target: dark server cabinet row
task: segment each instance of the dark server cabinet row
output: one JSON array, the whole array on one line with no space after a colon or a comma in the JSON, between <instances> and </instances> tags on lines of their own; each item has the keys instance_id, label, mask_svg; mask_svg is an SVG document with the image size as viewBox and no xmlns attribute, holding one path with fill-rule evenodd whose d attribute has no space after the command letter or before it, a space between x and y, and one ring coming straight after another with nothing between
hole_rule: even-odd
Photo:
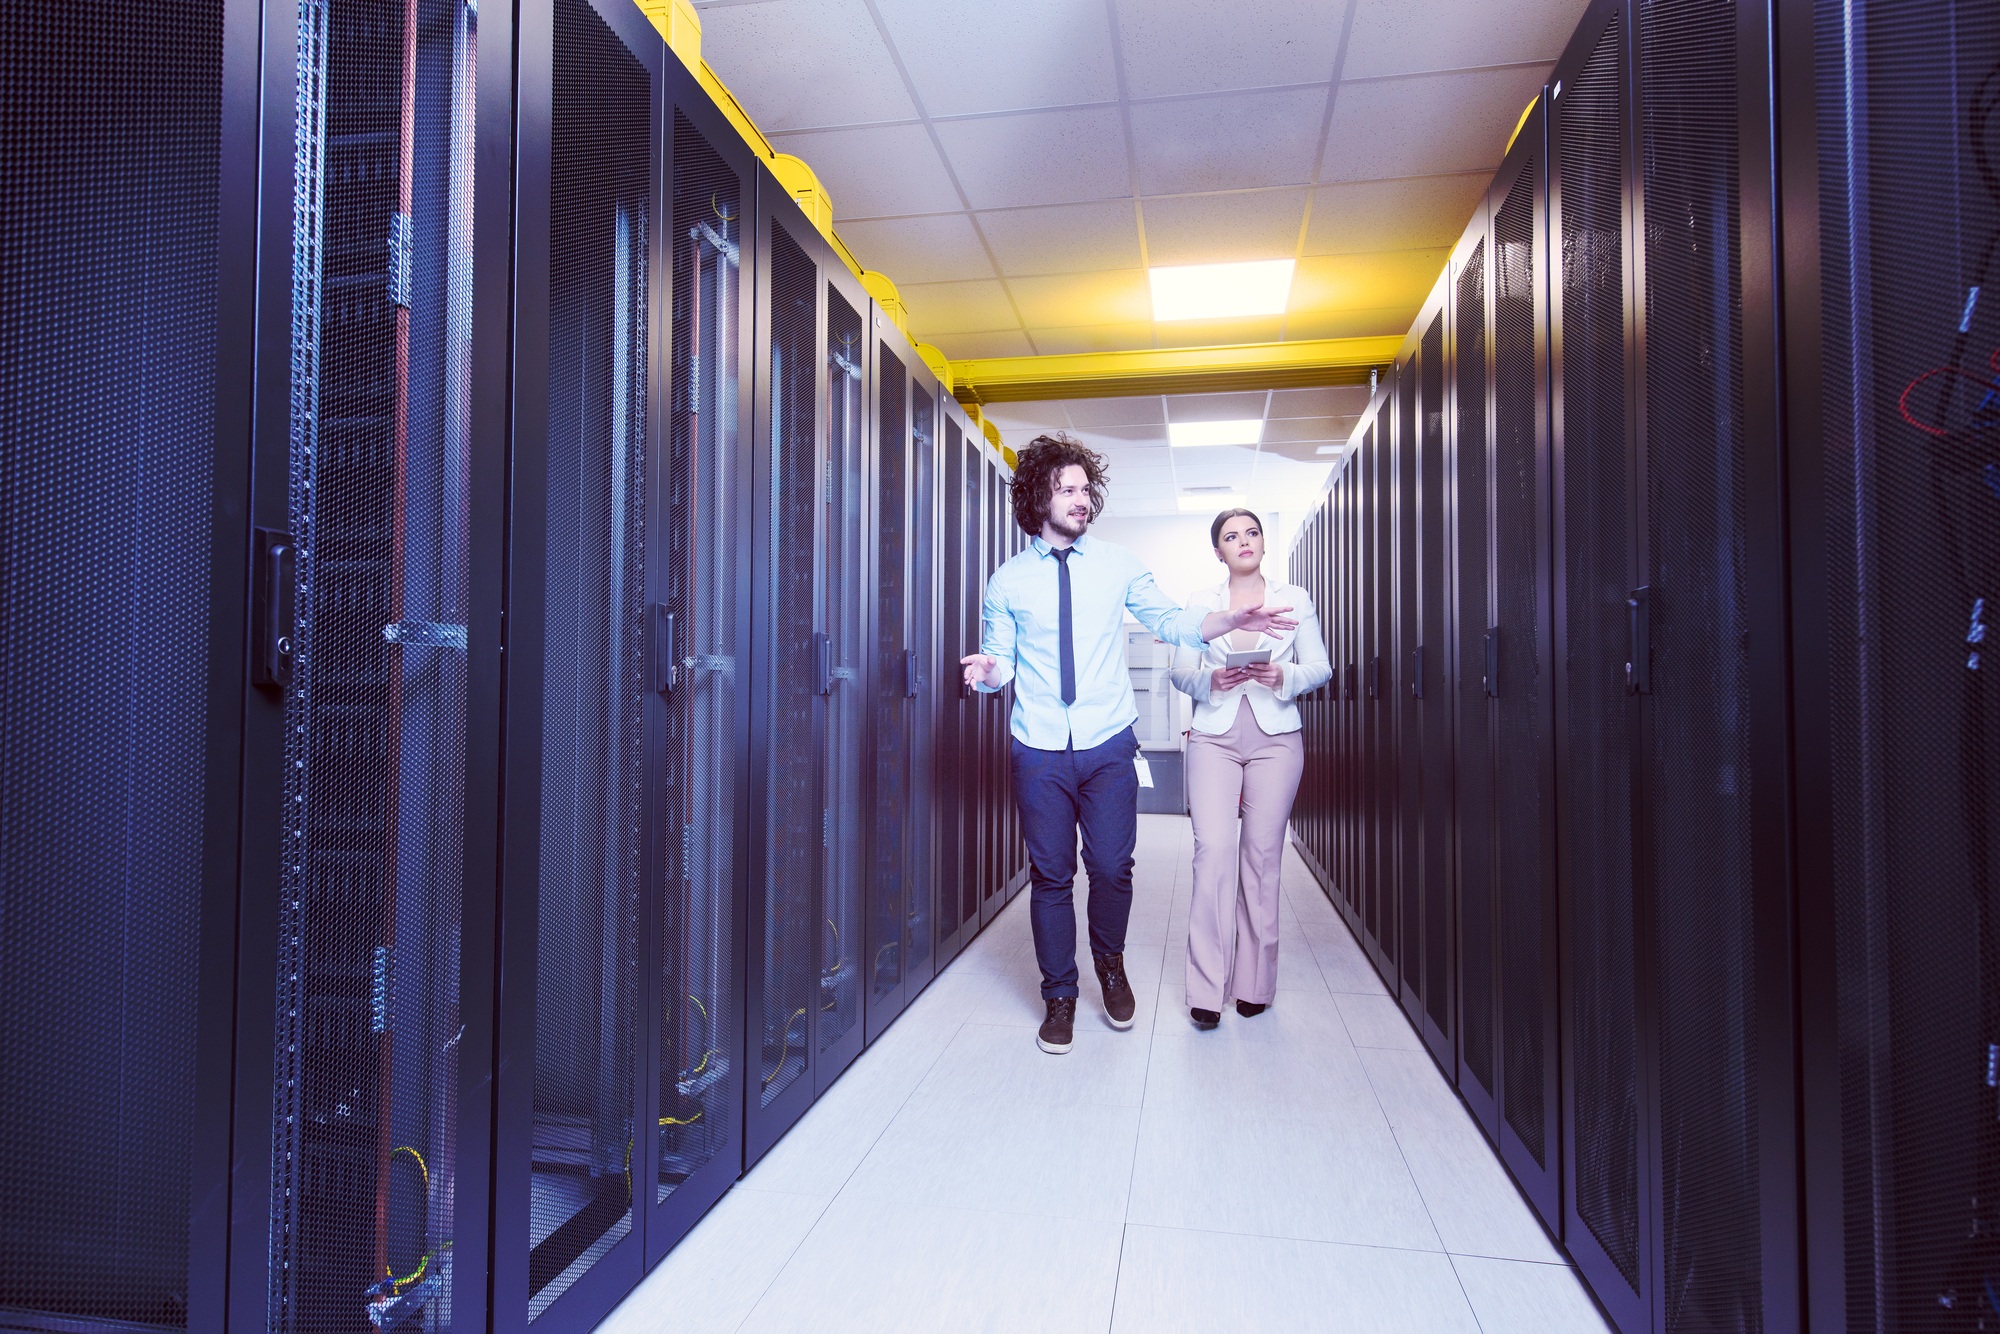
<instances>
[{"instance_id":1,"label":"dark server cabinet row","mask_svg":"<svg viewBox=\"0 0 2000 1334\"><path fill-rule=\"evenodd\" d=\"M1307 709L1308 774L1294 818L1298 842L1499 1154L1621 1330L1973 1330L2000 1325L2000 956L1988 849L2000 816L1988 776L1999 714L1984 650L2000 537L2000 319L2000 13L1960 0L1861 7L1805 0L1766 8L1661 0L1594 5L1553 72L1293 549L1293 568L1324 613L1337 674Z\"/></svg>"},{"instance_id":2,"label":"dark server cabinet row","mask_svg":"<svg viewBox=\"0 0 2000 1334\"><path fill-rule=\"evenodd\" d=\"M0 1325L40 1329L497 1330L586 1328L605 1314L923 986L1019 870L994 705L959 700L955 658L977 641L977 594L1005 551L1004 468L635 7L612 0L543 0L508 10L465 0L218 0L118 18L8 12L4 65L26 108L0 128L9 324L0 514L5 727L0 783L0 1039L8 1137L0 1177Z\"/></svg>"}]
</instances>

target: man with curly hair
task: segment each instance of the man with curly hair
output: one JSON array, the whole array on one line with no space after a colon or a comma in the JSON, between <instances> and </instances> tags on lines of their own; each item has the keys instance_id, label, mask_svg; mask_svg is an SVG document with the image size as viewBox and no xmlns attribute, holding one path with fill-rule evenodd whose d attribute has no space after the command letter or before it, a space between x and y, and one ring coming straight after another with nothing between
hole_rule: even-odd
<instances>
[{"instance_id":1,"label":"man with curly hair","mask_svg":"<svg viewBox=\"0 0 2000 1334\"><path fill-rule=\"evenodd\" d=\"M1236 629L1274 633L1296 628L1285 606L1202 613L1177 606L1130 551L1086 534L1106 502L1104 458L1065 434L1039 436L1020 454L1011 486L1012 515L1033 541L989 578L984 598L982 648L962 659L966 684L988 694L1015 683L1010 768L1030 860L1031 920L1047 1014L1036 1039L1043 1052L1063 1054L1071 1049L1078 987L1073 896L1078 828L1090 886L1087 908L1091 949L1108 1021L1116 1029L1131 1028L1137 1006L1121 962L1131 904L1138 793L1136 709L1122 647L1123 614L1128 611L1163 641L1196 649Z\"/></svg>"}]
</instances>

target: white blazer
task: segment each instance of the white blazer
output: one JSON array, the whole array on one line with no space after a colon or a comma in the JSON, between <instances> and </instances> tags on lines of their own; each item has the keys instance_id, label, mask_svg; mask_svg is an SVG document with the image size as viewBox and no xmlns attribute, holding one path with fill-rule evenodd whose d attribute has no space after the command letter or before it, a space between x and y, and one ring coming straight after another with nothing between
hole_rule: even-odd
<instances>
[{"instance_id":1,"label":"white blazer","mask_svg":"<svg viewBox=\"0 0 2000 1334\"><path fill-rule=\"evenodd\" d=\"M1333 673L1311 598L1303 588L1267 578L1266 606L1290 606L1298 627L1278 635L1261 634L1253 647L1273 649L1272 660L1283 667L1283 680L1276 690L1251 680L1218 694L1213 691L1212 672L1224 666L1231 635L1209 643L1201 651L1177 646L1168 675L1174 686L1194 700L1193 730L1214 736L1226 733L1234 723L1242 701L1247 698L1260 727L1268 736L1297 731L1303 726L1295 698L1326 683ZM1227 610L1227 582L1191 596L1186 607L1204 612Z\"/></svg>"}]
</instances>

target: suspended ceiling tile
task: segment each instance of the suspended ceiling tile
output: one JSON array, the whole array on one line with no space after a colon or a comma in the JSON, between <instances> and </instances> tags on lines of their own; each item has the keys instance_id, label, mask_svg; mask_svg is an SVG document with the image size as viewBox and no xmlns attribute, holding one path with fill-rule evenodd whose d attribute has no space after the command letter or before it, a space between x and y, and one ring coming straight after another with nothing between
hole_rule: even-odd
<instances>
[{"instance_id":1,"label":"suspended ceiling tile","mask_svg":"<svg viewBox=\"0 0 2000 1334\"><path fill-rule=\"evenodd\" d=\"M999 208L1127 197L1130 192L1130 175L1120 115L1115 107L1098 107L937 122L936 129L973 208ZM876 170L895 170L887 161L877 164Z\"/></svg>"},{"instance_id":2,"label":"suspended ceiling tile","mask_svg":"<svg viewBox=\"0 0 2000 1334\"><path fill-rule=\"evenodd\" d=\"M1118 96L1114 56L1105 6L1071 0L1012 0L1004 6L985 0L878 0L879 9L927 112L937 116L1116 101Z\"/></svg>"},{"instance_id":3,"label":"suspended ceiling tile","mask_svg":"<svg viewBox=\"0 0 2000 1334\"><path fill-rule=\"evenodd\" d=\"M1419 6L1404 0L1359 0L1343 70L1344 77L1352 78L1530 62L1554 63L1586 7L1588 0L1426 0Z\"/></svg>"},{"instance_id":4,"label":"suspended ceiling tile","mask_svg":"<svg viewBox=\"0 0 2000 1334\"><path fill-rule=\"evenodd\" d=\"M1273 393L1269 415L1272 419L1303 417L1355 415L1365 410L1370 393L1365 386L1326 386L1322 387L1277 390Z\"/></svg>"},{"instance_id":5,"label":"suspended ceiling tile","mask_svg":"<svg viewBox=\"0 0 2000 1334\"><path fill-rule=\"evenodd\" d=\"M801 157L812 167L830 193L838 219L951 212L962 208L962 202L922 125L906 124L771 135L779 151Z\"/></svg>"},{"instance_id":6,"label":"suspended ceiling tile","mask_svg":"<svg viewBox=\"0 0 2000 1334\"><path fill-rule=\"evenodd\" d=\"M1161 347L1206 347L1277 341L1280 336L1283 322L1280 316L1264 318L1244 318L1215 321L1171 321L1158 323L1154 326L1157 345Z\"/></svg>"},{"instance_id":7,"label":"suspended ceiling tile","mask_svg":"<svg viewBox=\"0 0 2000 1334\"><path fill-rule=\"evenodd\" d=\"M1136 268L1142 265L1136 207L1129 199L983 212L976 217L1002 270L1008 276L1031 276L1108 269Z\"/></svg>"},{"instance_id":8,"label":"suspended ceiling tile","mask_svg":"<svg viewBox=\"0 0 2000 1334\"><path fill-rule=\"evenodd\" d=\"M940 335L1015 330L1021 326L1002 286L997 279L923 284L899 285L899 291L907 307L912 331L922 340L935 342Z\"/></svg>"},{"instance_id":9,"label":"suspended ceiling tile","mask_svg":"<svg viewBox=\"0 0 2000 1334\"><path fill-rule=\"evenodd\" d=\"M768 0L754 4L720 6L702 9L702 55L764 132L914 119L918 112L865 5L848 0Z\"/></svg>"},{"instance_id":10,"label":"suspended ceiling tile","mask_svg":"<svg viewBox=\"0 0 2000 1334\"><path fill-rule=\"evenodd\" d=\"M1010 286L1025 325L1039 337L1044 329L1080 328L1114 323L1132 325L1150 322L1151 310L1150 287L1144 270L1136 269L1056 276L1030 277L1011 280Z\"/></svg>"},{"instance_id":11,"label":"suspended ceiling tile","mask_svg":"<svg viewBox=\"0 0 2000 1334\"><path fill-rule=\"evenodd\" d=\"M1423 299L1420 293L1405 304L1377 309L1333 309L1295 314L1287 319L1287 335L1289 339L1307 340L1330 338L1401 336L1407 332Z\"/></svg>"},{"instance_id":12,"label":"suspended ceiling tile","mask_svg":"<svg viewBox=\"0 0 2000 1334\"><path fill-rule=\"evenodd\" d=\"M1074 433L1096 448L1118 451L1142 451L1154 461L1171 462L1167 453L1163 426L1120 426L1104 428L1077 428Z\"/></svg>"},{"instance_id":13,"label":"suspended ceiling tile","mask_svg":"<svg viewBox=\"0 0 2000 1334\"><path fill-rule=\"evenodd\" d=\"M1546 70L1538 67L1424 75L1340 85L1319 178L1327 182L1492 171L1498 164L1523 107L1540 90Z\"/></svg>"},{"instance_id":14,"label":"suspended ceiling tile","mask_svg":"<svg viewBox=\"0 0 2000 1334\"><path fill-rule=\"evenodd\" d=\"M1178 265L1289 258L1296 253L1308 193L1303 188L1152 198L1141 201L1149 262L1153 265Z\"/></svg>"},{"instance_id":15,"label":"suspended ceiling tile","mask_svg":"<svg viewBox=\"0 0 2000 1334\"><path fill-rule=\"evenodd\" d=\"M1336 456L1319 454L1318 450L1326 444L1344 445L1346 437L1344 434L1335 441L1277 442L1266 441L1262 450L1264 457L1277 457L1302 462L1324 462Z\"/></svg>"},{"instance_id":16,"label":"suspended ceiling tile","mask_svg":"<svg viewBox=\"0 0 2000 1334\"><path fill-rule=\"evenodd\" d=\"M989 331L960 334L938 334L913 322L912 330L918 339L938 347L949 359L958 360L994 357L1032 356L1033 348L1025 332L1020 330Z\"/></svg>"},{"instance_id":17,"label":"suspended ceiling tile","mask_svg":"<svg viewBox=\"0 0 2000 1334\"><path fill-rule=\"evenodd\" d=\"M1342 7L1319 0L1124 0L1116 6L1129 94L1143 97L1326 81L1333 76L1340 38Z\"/></svg>"},{"instance_id":18,"label":"suspended ceiling tile","mask_svg":"<svg viewBox=\"0 0 2000 1334\"><path fill-rule=\"evenodd\" d=\"M993 267L967 214L953 213L890 219L859 220L841 223L838 233L864 267L884 272L899 284L966 280L995 277Z\"/></svg>"},{"instance_id":19,"label":"suspended ceiling tile","mask_svg":"<svg viewBox=\"0 0 2000 1334\"><path fill-rule=\"evenodd\" d=\"M1119 352L1152 348L1152 327L1150 323L1122 323L1107 325L1055 328L1037 327L1033 330L1034 342L1041 355L1071 355L1096 352Z\"/></svg>"},{"instance_id":20,"label":"suspended ceiling tile","mask_svg":"<svg viewBox=\"0 0 2000 1334\"><path fill-rule=\"evenodd\" d=\"M1492 178L1488 171L1447 176L1348 182L1321 187L1314 192L1311 218L1306 230L1305 254L1339 254L1445 246L1455 244Z\"/></svg>"},{"instance_id":21,"label":"suspended ceiling tile","mask_svg":"<svg viewBox=\"0 0 2000 1334\"><path fill-rule=\"evenodd\" d=\"M1329 417L1275 419L1266 422L1263 441L1267 448L1274 444L1332 441L1345 438L1352 419Z\"/></svg>"},{"instance_id":22,"label":"suspended ceiling tile","mask_svg":"<svg viewBox=\"0 0 2000 1334\"><path fill-rule=\"evenodd\" d=\"M1060 403L998 403L983 408L983 414L1003 431L1024 430L1035 432L1065 425Z\"/></svg>"},{"instance_id":23,"label":"suspended ceiling tile","mask_svg":"<svg viewBox=\"0 0 2000 1334\"><path fill-rule=\"evenodd\" d=\"M1184 101L1135 104L1130 110L1141 193L1148 195L1189 193L1306 183L1312 179L1327 95L1325 87L1232 94Z\"/></svg>"},{"instance_id":24,"label":"suspended ceiling tile","mask_svg":"<svg viewBox=\"0 0 2000 1334\"><path fill-rule=\"evenodd\" d=\"M1292 309L1306 317L1318 312L1386 308L1408 301L1411 310L1428 294L1442 272L1450 252L1446 248L1351 255L1310 257L1300 260L1293 280ZM1301 336L1288 326L1288 334Z\"/></svg>"},{"instance_id":25,"label":"suspended ceiling tile","mask_svg":"<svg viewBox=\"0 0 2000 1334\"><path fill-rule=\"evenodd\" d=\"M1145 426L1163 428L1166 419L1163 400L1158 395L1141 395L1129 397L1073 400L1067 404L1069 420L1078 427Z\"/></svg>"},{"instance_id":26,"label":"suspended ceiling tile","mask_svg":"<svg viewBox=\"0 0 2000 1334\"><path fill-rule=\"evenodd\" d=\"M1263 418L1267 399L1265 391L1209 394L1186 394L1170 396L1165 402L1169 422L1237 421Z\"/></svg>"}]
</instances>

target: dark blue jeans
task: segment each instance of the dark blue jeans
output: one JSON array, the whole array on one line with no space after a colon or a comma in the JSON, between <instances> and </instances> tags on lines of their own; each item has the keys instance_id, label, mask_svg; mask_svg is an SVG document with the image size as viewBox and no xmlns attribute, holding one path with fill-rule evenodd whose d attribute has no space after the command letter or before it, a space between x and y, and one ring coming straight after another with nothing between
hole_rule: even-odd
<instances>
[{"instance_id":1,"label":"dark blue jeans","mask_svg":"<svg viewBox=\"0 0 2000 1334\"><path fill-rule=\"evenodd\" d=\"M1075 954L1075 917L1072 889L1076 868L1077 829L1081 826L1083 860L1089 876L1088 916L1091 950L1097 956L1122 954L1131 906L1138 792L1136 735L1129 728L1088 750L1040 751L1011 739L1011 772L1030 863L1032 925L1044 999L1079 996L1079 977Z\"/></svg>"}]
</instances>

